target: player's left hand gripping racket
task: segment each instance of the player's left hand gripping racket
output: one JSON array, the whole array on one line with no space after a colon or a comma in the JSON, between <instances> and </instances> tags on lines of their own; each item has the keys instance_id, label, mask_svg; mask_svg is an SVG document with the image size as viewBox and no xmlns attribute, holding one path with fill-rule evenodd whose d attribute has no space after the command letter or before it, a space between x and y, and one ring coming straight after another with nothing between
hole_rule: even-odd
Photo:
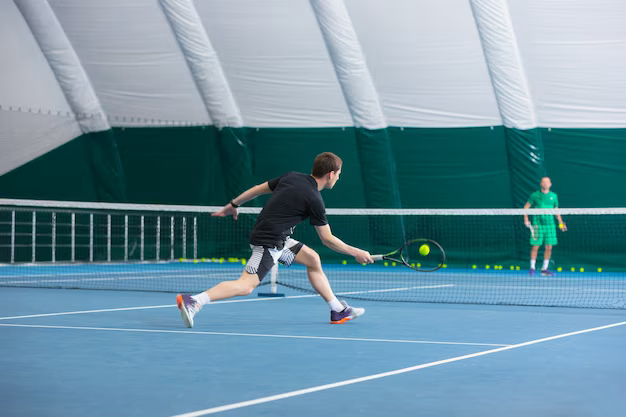
<instances>
[{"instance_id":1,"label":"player's left hand gripping racket","mask_svg":"<svg viewBox=\"0 0 626 417\"><path fill-rule=\"evenodd\" d=\"M435 241L430 239L414 239L407 242L400 248L392 252L382 255L371 255L374 261L386 260L400 263L405 266L419 272L430 272L438 270L445 264L446 258L445 252L441 245Z\"/></svg>"}]
</instances>

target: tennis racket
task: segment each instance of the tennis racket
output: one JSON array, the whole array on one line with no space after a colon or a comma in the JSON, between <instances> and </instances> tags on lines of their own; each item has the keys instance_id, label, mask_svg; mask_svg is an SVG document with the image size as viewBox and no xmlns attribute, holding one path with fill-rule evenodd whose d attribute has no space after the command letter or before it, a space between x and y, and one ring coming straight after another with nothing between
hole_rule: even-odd
<instances>
[{"instance_id":1,"label":"tennis racket","mask_svg":"<svg viewBox=\"0 0 626 417\"><path fill-rule=\"evenodd\" d=\"M533 241L534 240L536 239L535 232L535 226L531 224L527 225L527 226L530 230Z\"/></svg>"},{"instance_id":2,"label":"tennis racket","mask_svg":"<svg viewBox=\"0 0 626 417\"><path fill-rule=\"evenodd\" d=\"M402 247L392 252L382 255L372 255L372 259L375 261L385 260L399 263L416 271L423 272L430 272L438 270L445 264L446 258L445 252L441 245L435 241L430 239L415 239L406 242Z\"/></svg>"}]
</instances>

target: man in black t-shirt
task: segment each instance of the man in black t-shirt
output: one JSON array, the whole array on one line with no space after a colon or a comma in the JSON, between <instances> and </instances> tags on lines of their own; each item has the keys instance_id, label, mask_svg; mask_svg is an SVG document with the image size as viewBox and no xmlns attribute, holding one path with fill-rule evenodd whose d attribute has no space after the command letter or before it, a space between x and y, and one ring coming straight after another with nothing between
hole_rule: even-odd
<instances>
[{"instance_id":1,"label":"man in black t-shirt","mask_svg":"<svg viewBox=\"0 0 626 417\"><path fill-rule=\"evenodd\" d=\"M312 249L290 237L296 225L309 217L324 245L338 252L353 256L360 263L373 263L372 258L368 252L346 244L332 234L326 218L325 206L319 191L332 188L340 177L342 160L332 153L326 152L316 156L311 175L291 172L251 188L237 197L212 216L222 217L232 215L236 221L238 215L237 207L262 194L272 194L258 218L254 228L250 235L250 243L252 254L240 278L234 281L225 281L202 293L195 295L177 294L177 301L184 323L187 327L193 327L193 318L203 305L213 301L250 294L260 283L276 262L289 266L294 261L307 267L307 275L312 286L328 304L331 310L331 323L335 324L344 323L363 314L365 309L351 307L344 301L337 300L323 271L319 255Z\"/></svg>"}]
</instances>

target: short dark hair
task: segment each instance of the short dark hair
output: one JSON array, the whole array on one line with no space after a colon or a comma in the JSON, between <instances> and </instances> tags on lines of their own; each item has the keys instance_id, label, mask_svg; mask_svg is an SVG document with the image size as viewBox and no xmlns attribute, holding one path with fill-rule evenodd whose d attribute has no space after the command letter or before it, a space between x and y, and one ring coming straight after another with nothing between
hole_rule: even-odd
<instances>
[{"instance_id":1,"label":"short dark hair","mask_svg":"<svg viewBox=\"0 0 626 417\"><path fill-rule=\"evenodd\" d=\"M323 178L327 173L337 171L341 168L342 164L342 160L336 155L330 152L324 152L316 156L314 161L312 171L312 175L317 178Z\"/></svg>"}]
</instances>

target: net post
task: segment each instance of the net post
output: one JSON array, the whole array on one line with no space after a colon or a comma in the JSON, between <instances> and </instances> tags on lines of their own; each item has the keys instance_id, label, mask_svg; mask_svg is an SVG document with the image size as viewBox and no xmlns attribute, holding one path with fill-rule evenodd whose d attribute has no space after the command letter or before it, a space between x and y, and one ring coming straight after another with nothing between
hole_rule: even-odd
<instances>
[{"instance_id":1,"label":"net post","mask_svg":"<svg viewBox=\"0 0 626 417\"><path fill-rule=\"evenodd\" d=\"M170 260L174 260L174 243L175 236L174 231L175 223L174 216L171 216L170 221Z\"/></svg>"},{"instance_id":2,"label":"net post","mask_svg":"<svg viewBox=\"0 0 626 417\"><path fill-rule=\"evenodd\" d=\"M125 215L124 235L124 261L128 261L128 239L129 235L128 226L128 215Z\"/></svg>"},{"instance_id":3,"label":"net post","mask_svg":"<svg viewBox=\"0 0 626 417\"><path fill-rule=\"evenodd\" d=\"M16 215L14 210L12 211L11 222L11 263L15 263L15 219Z\"/></svg>"},{"instance_id":4,"label":"net post","mask_svg":"<svg viewBox=\"0 0 626 417\"><path fill-rule=\"evenodd\" d=\"M145 234L144 232L145 230L144 215L141 215L140 226L140 261L144 261L144 250Z\"/></svg>"},{"instance_id":5,"label":"net post","mask_svg":"<svg viewBox=\"0 0 626 417\"><path fill-rule=\"evenodd\" d=\"M194 240L193 247L193 258L196 259L197 259L197 217L194 217L193 239Z\"/></svg>"},{"instance_id":6,"label":"net post","mask_svg":"<svg viewBox=\"0 0 626 417\"><path fill-rule=\"evenodd\" d=\"M157 217L156 236L156 261L159 261L160 257L160 234L161 224L161 220L160 216Z\"/></svg>"},{"instance_id":7,"label":"net post","mask_svg":"<svg viewBox=\"0 0 626 417\"><path fill-rule=\"evenodd\" d=\"M186 217L183 217L182 220L182 243L183 241L182 248L182 258L186 260Z\"/></svg>"},{"instance_id":8,"label":"net post","mask_svg":"<svg viewBox=\"0 0 626 417\"><path fill-rule=\"evenodd\" d=\"M107 261L111 263L111 239L112 241L111 234L111 216L109 213L107 216Z\"/></svg>"},{"instance_id":9,"label":"net post","mask_svg":"<svg viewBox=\"0 0 626 417\"><path fill-rule=\"evenodd\" d=\"M89 245L89 258L90 262L93 262L94 258L94 217L93 213L90 213L90 218Z\"/></svg>"},{"instance_id":10,"label":"net post","mask_svg":"<svg viewBox=\"0 0 626 417\"><path fill-rule=\"evenodd\" d=\"M56 213L52 212L51 218L52 222L52 235L51 256L51 260L54 264L56 261Z\"/></svg>"},{"instance_id":11,"label":"net post","mask_svg":"<svg viewBox=\"0 0 626 417\"><path fill-rule=\"evenodd\" d=\"M75 262L75 214L73 211L71 214L71 262Z\"/></svg>"},{"instance_id":12,"label":"net post","mask_svg":"<svg viewBox=\"0 0 626 417\"><path fill-rule=\"evenodd\" d=\"M283 293L278 293L277 279L278 271L278 263L275 263L272 268L270 274L270 292L259 292L258 295L260 297L283 297L286 295Z\"/></svg>"},{"instance_id":13,"label":"net post","mask_svg":"<svg viewBox=\"0 0 626 417\"><path fill-rule=\"evenodd\" d=\"M32 262L35 263L36 261L36 213L37 212L33 211L32 216L32 255L31 253Z\"/></svg>"}]
</instances>

